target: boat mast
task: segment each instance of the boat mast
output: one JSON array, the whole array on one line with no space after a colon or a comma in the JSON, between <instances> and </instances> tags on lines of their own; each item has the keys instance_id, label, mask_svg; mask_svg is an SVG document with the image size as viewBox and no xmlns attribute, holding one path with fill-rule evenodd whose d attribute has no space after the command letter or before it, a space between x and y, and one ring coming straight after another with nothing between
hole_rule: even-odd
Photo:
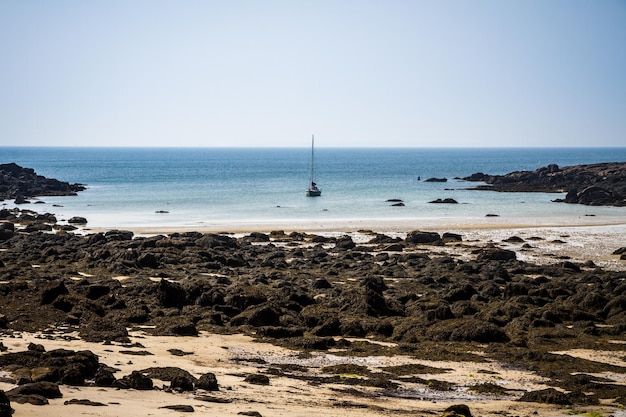
<instances>
[{"instance_id":1,"label":"boat mast","mask_svg":"<svg viewBox=\"0 0 626 417\"><path fill-rule=\"evenodd\" d=\"M314 135L312 135L312 144L311 153L310 172L310 179L309 186L312 186L314 181Z\"/></svg>"}]
</instances>

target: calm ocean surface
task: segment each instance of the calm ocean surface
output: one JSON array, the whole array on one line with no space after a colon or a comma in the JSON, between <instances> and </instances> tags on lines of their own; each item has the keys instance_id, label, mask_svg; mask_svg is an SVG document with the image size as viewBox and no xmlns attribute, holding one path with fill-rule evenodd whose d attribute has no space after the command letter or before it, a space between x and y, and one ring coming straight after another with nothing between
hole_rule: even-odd
<instances>
[{"instance_id":1,"label":"calm ocean surface","mask_svg":"<svg viewBox=\"0 0 626 417\"><path fill-rule=\"evenodd\" d=\"M562 194L524 193L501 193L465 190L476 184L453 180L476 172L503 174L518 170L532 170L553 163L563 166L589 163L626 161L626 148L526 149L352 149L316 148L316 181L322 190L322 198L307 198L304 193L308 184L310 148L257 149L189 148L50 148L0 147L0 163L15 162L21 166L33 168L38 174L70 182L85 183L89 188L75 197L43 197L44 205L20 206L32 210L55 213L59 219L82 215L88 219L90 227L118 228L165 227L194 228L214 225L247 224L270 222L314 222L356 220L409 220L448 219L452 224L457 220L484 219L487 213L497 214L503 219L569 218L594 216L611 222L626 218L626 208L594 207L551 203ZM461 204L428 204L438 198L453 198ZM422 181L431 177L447 177L447 183L429 183ZM405 207L392 207L386 199L403 199Z\"/></svg>"}]
</instances>

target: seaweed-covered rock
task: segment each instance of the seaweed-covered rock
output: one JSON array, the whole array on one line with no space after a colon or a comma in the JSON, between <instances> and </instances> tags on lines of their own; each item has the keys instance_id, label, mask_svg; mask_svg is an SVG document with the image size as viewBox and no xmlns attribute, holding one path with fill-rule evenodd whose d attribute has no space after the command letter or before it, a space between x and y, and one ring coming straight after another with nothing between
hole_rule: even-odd
<instances>
[{"instance_id":1,"label":"seaweed-covered rock","mask_svg":"<svg viewBox=\"0 0 626 417\"><path fill-rule=\"evenodd\" d=\"M518 401L529 402L534 402L551 404L566 405L571 405L571 402L566 394L557 390L553 388L546 388L548 389L526 392Z\"/></svg>"},{"instance_id":2,"label":"seaweed-covered rock","mask_svg":"<svg viewBox=\"0 0 626 417\"><path fill-rule=\"evenodd\" d=\"M37 382L21 385L6 392L7 397L12 400L13 400L20 396L24 396L37 395L48 399L61 398L62 394L59 388L58 384L45 381Z\"/></svg>"},{"instance_id":3,"label":"seaweed-covered rock","mask_svg":"<svg viewBox=\"0 0 626 417\"><path fill-rule=\"evenodd\" d=\"M123 324L107 318L98 317L96 316L81 327L79 334L80 337L86 341L90 342L117 341L115 342L129 343L130 341L127 329Z\"/></svg>"},{"instance_id":4,"label":"seaweed-covered rock","mask_svg":"<svg viewBox=\"0 0 626 417\"><path fill-rule=\"evenodd\" d=\"M415 230L408 233L406 239L405 237L405 242L411 244L436 244L441 243L441 236L436 232L431 232Z\"/></svg>"}]
</instances>

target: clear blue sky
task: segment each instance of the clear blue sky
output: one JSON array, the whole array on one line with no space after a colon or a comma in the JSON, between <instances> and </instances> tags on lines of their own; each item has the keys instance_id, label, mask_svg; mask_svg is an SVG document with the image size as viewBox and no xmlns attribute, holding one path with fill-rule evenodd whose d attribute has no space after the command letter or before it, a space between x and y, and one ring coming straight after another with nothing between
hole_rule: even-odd
<instances>
[{"instance_id":1,"label":"clear blue sky","mask_svg":"<svg viewBox=\"0 0 626 417\"><path fill-rule=\"evenodd\" d=\"M507 1L431 0L309 0L261 1L59 0L0 0L0 146L308 146L313 133L318 146L418 147L475 146L626 146L626 0L513 0Z\"/></svg>"}]
</instances>

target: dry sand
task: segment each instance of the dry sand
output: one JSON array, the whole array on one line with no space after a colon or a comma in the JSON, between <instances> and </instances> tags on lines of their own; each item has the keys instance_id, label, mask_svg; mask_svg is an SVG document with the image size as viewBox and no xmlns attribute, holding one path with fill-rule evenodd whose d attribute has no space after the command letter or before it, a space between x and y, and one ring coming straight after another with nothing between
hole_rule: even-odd
<instances>
[{"instance_id":1,"label":"dry sand","mask_svg":"<svg viewBox=\"0 0 626 417\"><path fill-rule=\"evenodd\" d=\"M507 364L492 363L422 361L408 356L346 358L327 352L304 357L297 352L258 342L247 336L202 334L198 337L152 337L140 332L132 332L131 337L133 343L139 343L144 347L130 347L117 344L110 345L90 343L79 340L68 341L59 335L24 334L17 338L4 338L3 343L12 351L25 350L30 342L42 344L49 350L59 348L78 350L90 350L98 355L101 362L119 369L118 376L127 375L133 370L169 366L185 369L197 377L207 372L216 373L220 388L218 392L203 393L232 402L224 403L205 402L196 397L202 393L179 393L167 392L168 382L154 380L156 389L149 391L122 390L111 388L62 386L63 398L51 400L49 405L41 406L14 403L15 416L48 417L74 415L105 416L176 416L184 413L159 407L171 405L191 405L198 414L216 416L235 416L242 412L256 411L263 416L324 416L437 415L453 404L468 404L474 416L531 416L563 416L591 411L595 413L609 412L614 416L626 416L626 412L607 406L582 407L575 410L558 406L514 401L525 391L547 388L541 378L528 371L512 369ZM339 384L314 384L291 378L270 375L270 383L267 387L243 382L246 375L264 372L273 366L296 364L307 367L310 374L323 375L321 367L346 363L365 365L374 370L388 366L417 363L441 369L444 373L421 374L420 377L454 382L460 386L452 391L440 391L419 385L404 384L402 393L405 397L381 395L378 388L348 387ZM506 396L481 395L468 391L467 387L486 382L492 382L520 393ZM615 352L575 351L565 353L626 366L624 357ZM85 399L106 404L105 406L63 405L70 399ZM180 349L190 354L183 356L173 356L168 350L173 348ZM611 375L615 380L626 384L626 375ZM1 382L0 389L9 390L12 385ZM150 353L150 355L130 355L129 351Z\"/></svg>"}]
</instances>

